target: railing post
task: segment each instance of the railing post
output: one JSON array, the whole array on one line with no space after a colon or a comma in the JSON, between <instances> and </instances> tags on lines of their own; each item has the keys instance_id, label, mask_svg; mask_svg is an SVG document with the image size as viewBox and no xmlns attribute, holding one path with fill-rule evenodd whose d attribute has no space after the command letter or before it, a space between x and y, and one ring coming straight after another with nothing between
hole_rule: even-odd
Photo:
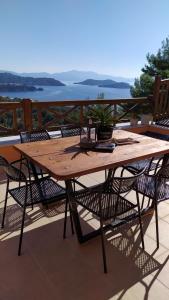
<instances>
[{"instance_id":1,"label":"railing post","mask_svg":"<svg viewBox=\"0 0 169 300\"><path fill-rule=\"evenodd\" d=\"M117 113L117 104L115 104L114 107L114 117L116 117Z\"/></svg>"},{"instance_id":2,"label":"railing post","mask_svg":"<svg viewBox=\"0 0 169 300\"><path fill-rule=\"evenodd\" d=\"M83 126L84 120L84 116L83 105L81 105L80 108L80 125Z\"/></svg>"},{"instance_id":3,"label":"railing post","mask_svg":"<svg viewBox=\"0 0 169 300\"><path fill-rule=\"evenodd\" d=\"M160 91L161 77L159 76L157 76L155 77L154 90L153 96L154 100L153 98L154 104L154 108L153 117L155 121L159 118L160 113L159 108L159 99Z\"/></svg>"},{"instance_id":4,"label":"railing post","mask_svg":"<svg viewBox=\"0 0 169 300\"><path fill-rule=\"evenodd\" d=\"M24 120L24 126L25 130L32 130L32 101L29 99L23 99L23 104Z\"/></svg>"}]
</instances>

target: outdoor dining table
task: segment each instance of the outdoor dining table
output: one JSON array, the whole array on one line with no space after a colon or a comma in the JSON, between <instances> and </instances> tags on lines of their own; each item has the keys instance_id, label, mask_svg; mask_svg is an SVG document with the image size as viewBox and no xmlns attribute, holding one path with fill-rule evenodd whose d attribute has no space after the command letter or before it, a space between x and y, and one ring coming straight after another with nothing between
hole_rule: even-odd
<instances>
[{"instance_id":1,"label":"outdoor dining table","mask_svg":"<svg viewBox=\"0 0 169 300\"><path fill-rule=\"evenodd\" d=\"M112 153L104 152L99 152L81 149L79 145L80 140L79 136L42 141L20 144L15 145L14 147L31 162L37 165L57 180L65 181L68 197L72 194L73 187L71 179L102 170L116 168L132 162L167 154L169 153L169 142L148 137L123 130L114 130L113 135L114 139L122 139L129 138L133 139L134 143L130 144L116 146ZM70 200L71 209L74 221L77 237L79 242L82 243L99 233L99 230L92 231L91 233L83 234L75 201L74 202L72 197ZM34 167L34 173L36 172Z\"/></svg>"}]
</instances>

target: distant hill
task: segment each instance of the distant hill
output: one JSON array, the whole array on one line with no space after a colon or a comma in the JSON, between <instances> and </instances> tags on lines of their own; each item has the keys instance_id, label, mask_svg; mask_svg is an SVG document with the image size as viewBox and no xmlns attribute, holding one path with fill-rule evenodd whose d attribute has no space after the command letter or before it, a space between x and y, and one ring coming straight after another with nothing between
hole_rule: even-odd
<instances>
[{"instance_id":1,"label":"distant hill","mask_svg":"<svg viewBox=\"0 0 169 300\"><path fill-rule=\"evenodd\" d=\"M38 85L39 86L64 86L65 84L53 78L44 78L46 77L39 78L27 77L21 76L6 72L0 72L0 84L18 84L30 86Z\"/></svg>"},{"instance_id":2,"label":"distant hill","mask_svg":"<svg viewBox=\"0 0 169 300\"><path fill-rule=\"evenodd\" d=\"M2 72L6 72L21 76L27 77L30 76L35 78L39 78L43 77L48 78L53 78L57 80L65 82L67 81L74 82L83 81L87 79L88 78L92 78L96 80L101 80L110 79L119 82L126 82L132 84L133 84L134 80L133 78L128 78L120 76L114 76L103 74L99 74L95 72L89 71L83 71L73 70L62 72L49 73L45 72L25 73L16 73L16 72L0 70L0 74Z\"/></svg>"},{"instance_id":3,"label":"distant hill","mask_svg":"<svg viewBox=\"0 0 169 300\"><path fill-rule=\"evenodd\" d=\"M106 87L111 88L128 89L130 88L130 85L128 83L124 82L117 82L109 79L103 80L96 80L92 79L88 79L86 80L85 80L81 82L76 82L75 84L89 85L92 86Z\"/></svg>"},{"instance_id":4,"label":"distant hill","mask_svg":"<svg viewBox=\"0 0 169 300\"><path fill-rule=\"evenodd\" d=\"M0 83L0 92L19 92L34 91L43 91L43 88L37 88L34 86L29 86L22 84L15 84L11 83L3 84Z\"/></svg>"}]
</instances>

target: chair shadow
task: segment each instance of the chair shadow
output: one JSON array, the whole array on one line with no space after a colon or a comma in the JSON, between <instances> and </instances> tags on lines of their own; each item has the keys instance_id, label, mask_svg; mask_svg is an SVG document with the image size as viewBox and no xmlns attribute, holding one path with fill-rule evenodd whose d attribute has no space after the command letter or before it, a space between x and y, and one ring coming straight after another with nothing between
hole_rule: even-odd
<instances>
[{"instance_id":1,"label":"chair shadow","mask_svg":"<svg viewBox=\"0 0 169 300\"><path fill-rule=\"evenodd\" d=\"M106 247L108 266L108 274L104 275L103 270L100 237L93 239L81 246L77 241L75 235L71 235L71 230L69 225L67 237L64 241L62 237L63 231L63 218L37 228L24 232L22 253L21 257L17 257L18 238L17 236L0 241L0 254L3 259L1 263L0 283L2 299L18 300L23 299L23 294L25 300L30 299L71 299L106 300L116 295L118 300L122 299L126 292L134 285L139 282L143 285L145 290L144 299L148 299L149 292L153 283L167 262L169 257L161 264L151 255L141 249L140 242L139 228L136 224L131 228L131 224L125 225L119 229L112 231L108 231L106 235ZM17 230L20 225L19 219L20 209L18 214L15 204L8 208L10 213L7 219L6 227L11 230ZM29 216L25 224L40 219L43 214L43 209ZM85 232L91 231L91 227L81 218L82 227ZM143 218L143 227L145 232L152 217ZM148 284L144 282L144 278L155 272L152 276L152 281ZM7 286L12 288L5 288Z\"/></svg>"},{"instance_id":2,"label":"chair shadow","mask_svg":"<svg viewBox=\"0 0 169 300\"><path fill-rule=\"evenodd\" d=\"M25 218L24 227L25 227L38 221L42 218L45 217L49 218L57 216L64 213L65 209L65 200L60 200L62 201L55 202L55 204L49 204L48 208L47 208L41 204L42 205L34 205L35 209L27 208ZM5 224L3 229L0 229L0 236L2 235L3 233L3 237L0 237L0 239L0 240L4 240L14 232L18 230L20 230L21 226L23 211L23 210L18 204L14 204L12 205L8 205L7 208L5 218ZM2 220L3 208L0 208L0 220Z\"/></svg>"}]
</instances>

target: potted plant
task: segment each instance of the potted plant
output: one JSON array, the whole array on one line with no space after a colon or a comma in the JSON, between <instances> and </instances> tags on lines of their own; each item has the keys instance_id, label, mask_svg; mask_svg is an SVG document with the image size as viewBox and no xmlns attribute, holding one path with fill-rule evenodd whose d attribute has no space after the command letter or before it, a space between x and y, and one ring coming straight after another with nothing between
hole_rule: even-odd
<instances>
[{"instance_id":1,"label":"potted plant","mask_svg":"<svg viewBox=\"0 0 169 300\"><path fill-rule=\"evenodd\" d=\"M107 140L111 138L112 137L113 129L114 128L118 118L112 115L112 112L111 107L99 104L92 107L89 117L91 117L97 124L97 139L100 140Z\"/></svg>"},{"instance_id":2,"label":"potted plant","mask_svg":"<svg viewBox=\"0 0 169 300\"><path fill-rule=\"evenodd\" d=\"M149 121L153 121L152 108L150 104L151 103L146 103L142 105L141 110L141 124L143 125L147 125L151 122Z\"/></svg>"},{"instance_id":3,"label":"potted plant","mask_svg":"<svg viewBox=\"0 0 169 300\"><path fill-rule=\"evenodd\" d=\"M139 117L138 113L134 112L132 112L130 116L130 122L131 126L136 126L138 124L139 118Z\"/></svg>"},{"instance_id":4,"label":"potted plant","mask_svg":"<svg viewBox=\"0 0 169 300\"><path fill-rule=\"evenodd\" d=\"M123 108L123 113L126 114L130 121L131 126L135 126L137 125L140 118L140 105L135 105L132 103L125 103L124 105L123 103L122 110Z\"/></svg>"}]
</instances>

